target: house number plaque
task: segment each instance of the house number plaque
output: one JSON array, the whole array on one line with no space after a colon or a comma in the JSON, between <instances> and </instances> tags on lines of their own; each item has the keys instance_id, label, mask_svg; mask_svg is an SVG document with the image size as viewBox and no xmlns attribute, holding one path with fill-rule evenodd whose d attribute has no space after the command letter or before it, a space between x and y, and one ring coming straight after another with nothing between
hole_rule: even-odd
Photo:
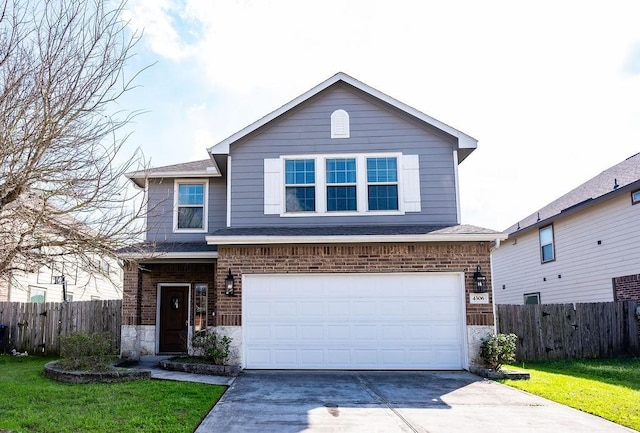
<instances>
[{"instance_id":1,"label":"house number plaque","mask_svg":"<svg viewBox=\"0 0 640 433\"><path fill-rule=\"evenodd\" d=\"M487 293L472 293L468 296L470 296L470 304L488 304L489 302L489 294Z\"/></svg>"}]
</instances>

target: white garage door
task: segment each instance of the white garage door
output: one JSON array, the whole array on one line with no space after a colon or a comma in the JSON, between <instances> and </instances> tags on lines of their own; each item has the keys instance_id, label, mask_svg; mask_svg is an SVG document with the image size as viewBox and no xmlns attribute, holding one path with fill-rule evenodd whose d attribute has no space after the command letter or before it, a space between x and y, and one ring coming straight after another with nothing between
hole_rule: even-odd
<instances>
[{"instance_id":1,"label":"white garage door","mask_svg":"<svg viewBox=\"0 0 640 433\"><path fill-rule=\"evenodd\" d=\"M397 273L393 274L307 274L243 275L243 344L245 369L463 369L464 315L463 274L423 273Z\"/></svg>"}]
</instances>

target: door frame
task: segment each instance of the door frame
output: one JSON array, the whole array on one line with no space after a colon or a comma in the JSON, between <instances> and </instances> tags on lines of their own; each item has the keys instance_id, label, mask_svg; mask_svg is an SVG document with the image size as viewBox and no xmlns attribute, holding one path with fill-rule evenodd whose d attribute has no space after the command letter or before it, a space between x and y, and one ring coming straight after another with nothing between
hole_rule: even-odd
<instances>
[{"instance_id":1,"label":"door frame","mask_svg":"<svg viewBox=\"0 0 640 433\"><path fill-rule=\"evenodd\" d=\"M188 305L187 314L187 338L186 347L187 353L191 346L190 342L191 330L191 307L192 287L192 283L158 283L157 286L156 315L155 338L155 354L160 353L160 335L161 331L160 320L162 287L183 287L187 288L187 307Z\"/></svg>"}]
</instances>

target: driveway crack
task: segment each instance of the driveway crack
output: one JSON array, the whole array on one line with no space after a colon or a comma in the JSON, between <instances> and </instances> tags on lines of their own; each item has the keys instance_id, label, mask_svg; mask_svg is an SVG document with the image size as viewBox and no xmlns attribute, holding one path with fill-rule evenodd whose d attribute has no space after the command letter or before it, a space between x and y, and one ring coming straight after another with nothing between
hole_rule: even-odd
<instances>
[{"instance_id":1,"label":"driveway crack","mask_svg":"<svg viewBox=\"0 0 640 433\"><path fill-rule=\"evenodd\" d=\"M371 382L362 375L358 373L355 373L354 376L360 383L363 386L372 394L375 396L387 406L390 411L394 413L409 429L415 433L429 433L428 431L422 428L417 428L413 426L411 422L400 413L384 396Z\"/></svg>"}]
</instances>

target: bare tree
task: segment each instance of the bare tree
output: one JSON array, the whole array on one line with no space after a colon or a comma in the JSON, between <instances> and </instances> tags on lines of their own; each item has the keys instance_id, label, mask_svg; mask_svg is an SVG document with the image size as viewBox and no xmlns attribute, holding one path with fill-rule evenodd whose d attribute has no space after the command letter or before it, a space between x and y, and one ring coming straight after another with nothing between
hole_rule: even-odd
<instances>
[{"instance_id":1,"label":"bare tree","mask_svg":"<svg viewBox=\"0 0 640 433\"><path fill-rule=\"evenodd\" d=\"M119 110L118 103L124 93L132 89L132 80L137 74L127 78L125 66L141 36L130 31L120 17L124 5L102 0L0 0L0 276L16 270L32 271L51 261L51 255L72 255L89 264L95 256L113 256L115 250L135 238L142 228L134 223L144 210L143 201L131 202L131 192L122 175L141 166L143 157L137 152L125 156L126 126L137 112Z\"/></svg>"}]
</instances>

